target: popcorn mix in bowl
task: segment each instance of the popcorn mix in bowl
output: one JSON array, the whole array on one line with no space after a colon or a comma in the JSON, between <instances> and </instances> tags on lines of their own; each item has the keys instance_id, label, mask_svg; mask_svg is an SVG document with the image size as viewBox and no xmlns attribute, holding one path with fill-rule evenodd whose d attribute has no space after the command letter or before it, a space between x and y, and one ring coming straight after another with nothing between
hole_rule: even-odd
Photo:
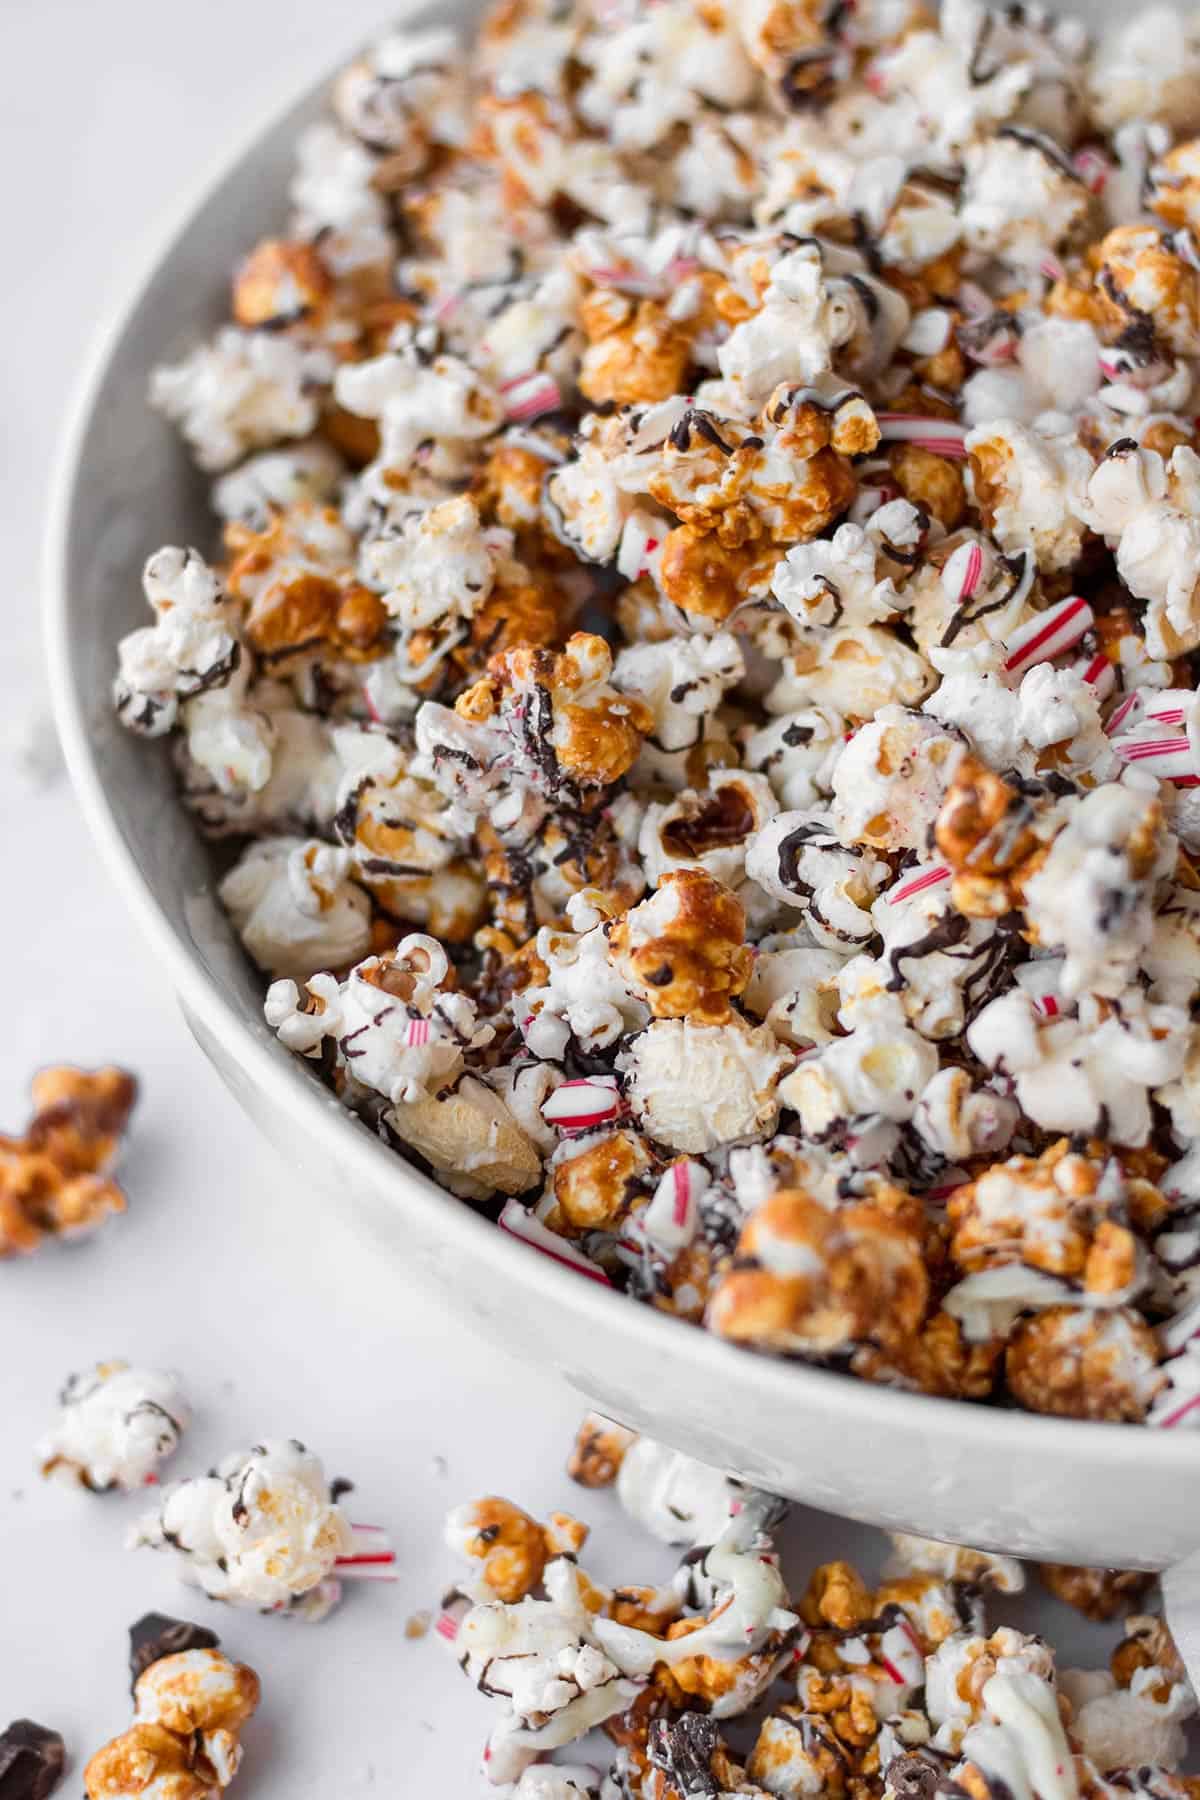
<instances>
[{"instance_id":1,"label":"popcorn mix in bowl","mask_svg":"<svg viewBox=\"0 0 1200 1800\"><path fill-rule=\"evenodd\" d=\"M220 549L159 548L144 569L151 620L119 645L114 705L131 732L170 739L184 805L224 850L220 898L266 985L267 1022L379 1136L505 1230L595 1280L758 1352L803 1357L883 1385L1085 1419L1200 1425L1200 1048L1191 1019L1200 976L1200 470L1193 391L1200 352L1200 91L1191 36L1121 28L1095 42L1072 21L948 0L937 23L913 0L831 9L577 3L496 8L470 48L440 29L390 33L337 79L329 118L304 133L280 235L241 249L226 325L153 380L151 397L212 477Z\"/></svg>"}]
</instances>

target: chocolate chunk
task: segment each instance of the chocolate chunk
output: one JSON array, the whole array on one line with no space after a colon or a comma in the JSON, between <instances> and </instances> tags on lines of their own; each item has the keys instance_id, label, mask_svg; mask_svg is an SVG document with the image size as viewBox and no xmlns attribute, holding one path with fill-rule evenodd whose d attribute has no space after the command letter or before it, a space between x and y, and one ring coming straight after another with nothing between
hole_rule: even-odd
<instances>
[{"instance_id":1,"label":"chocolate chunk","mask_svg":"<svg viewBox=\"0 0 1200 1800\"><path fill-rule=\"evenodd\" d=\"M58 1784L64 1768L65 1750L62 1736L28 1719L19 1719L10 1724L0 1736L0 1800L44 1800Z\"/></svg>"},{"instance_id":2,"label":"chocolate chunk","mask_svg":"<svg viewBox=\"0 0 1200 1800\"><path fill-rule=\"evenodd\" d=\"M196 1649L219 1649L219 1638L213 1631L200 1625L152 1612L141 1617L129 1628L131 1680L134 1686L145 1669L165 1657ZM0 1800L7 1800L7 1796L0 1796Z\"/></svg>"},{"instance_id":3,"label":"chocolate chunk","mask_svg":"<svg viewBox=\"0 0 1200 1800\"><path fill-rule=\"evenodd\" d=\"M676 1720L655 1719L650 1725L647 1748L651 1766L666 1776L669 1784L691 1800L716 1800L725 1784L717 1778L712 1769L713 1759L721 1743L717 1724L709 1715L686 1711Z\"/></svg>"}]
</instances>

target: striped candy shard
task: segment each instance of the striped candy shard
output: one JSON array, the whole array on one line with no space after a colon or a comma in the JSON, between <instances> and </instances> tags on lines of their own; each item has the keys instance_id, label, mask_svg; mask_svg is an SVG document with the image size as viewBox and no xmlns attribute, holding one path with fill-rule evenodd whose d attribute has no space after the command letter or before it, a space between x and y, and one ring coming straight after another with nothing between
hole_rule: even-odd
<instances>
[{"instance_id":1,"label":"striped candy shard","mask_svg":"<svg viewBox=\"0 0 1200 1800\"><path fill-rule=\"evenodd\" d=\"M938 865L914 873L887 894L888 905L899 904L926 890L950 881L952 872L948 865Z\"/></svg>"},{"instance_id":2,"label":"striped candy shard","mask_svg":"<svg viewBox=\"0 0 1200 1800\"><path fill-rule=\"evenodd\" d=\"M1114 739L1112 747L1117 756L1128 765L1135 765L1160 778L1185 786L1197 785L1200 780L1190 739L1185 736L1153 738L1128 736Z\"/></svg>"},{"instance_id":3,"label":"striped candy shard","mask_svg":"<svg viewBox=\"0 0 1200 1800\"><path fill-rule=\"evenodd\" d=\"M552 1231L516 1199L510 1199L505 1204L498 1222L502 1230L529 1245L550 1259L606 1286L612 1286L605 1272L568 1241Z\"/></svg>"},{"instance_id":4,"label":"striped candy shard","mask_svg":"<svg viewBox=\"0 0 1200 1800\"><path fill-rule=\"evenodd\" d=\"M542 1104L541 1113L546 1122L565 1132L588 1130L616 1118L622 1110L621 1097L612 1078L582 1078L568 1081L560 1085Z\"/></svg>"},{"instance_id":5,"label":"striped candy shard","mask_svg":"<svg viewBox=\"0 0 1200 1800\"><path fill-rule=\"evenodd\" d=\"M1014 632L1008 644L1008 655L1003 665L1009 674L1024 670L1061 654L1079 642L1095 623L1094 612L1082 596L1068 596L1041 613Z\"/></svg>"},{"instance_id":6,"label":"striped candy shard","mask_svg":"<svg viewBox=\"0 0 1200 1800\"><path fill-rule=\"evenodd\" d=\"M954 421L930 416L896 412L881 412L876 415L882 441L909 442L946 458L965 459L967 454L965 444L966 428Z\"/></svg>"}]
</instances>

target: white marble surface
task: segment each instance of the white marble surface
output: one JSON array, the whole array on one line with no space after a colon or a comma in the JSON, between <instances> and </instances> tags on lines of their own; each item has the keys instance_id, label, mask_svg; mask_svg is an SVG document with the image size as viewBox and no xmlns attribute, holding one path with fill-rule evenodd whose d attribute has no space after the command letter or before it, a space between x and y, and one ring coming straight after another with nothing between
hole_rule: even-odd
<instances>
[{"instance_id":1,"label":"white marble surface","mask_svg":"<svg viewBox=\"0 0 1200 1800\"><path fill-rule=\"evenodd\" d=\"M493 1487L540 1509L580 1502L560 1468L578 1410L550 1370L531 1372L480 1346L373 1265L369 1252L333 1219L316 1220L273 1154L255 1136L204 1061L94 857L66 782L32 785L17 769L17 744L42 701L36 573L44 493L62 413L87 341L206 162L380 17L374 0L211 0L199 10L172 0L8 0L0 9L0 183L5 188L5 280L0 285L0 458L5 469L0 534L7 611L0 663L0 799L9 843L4 894L6 1029L0 1042L0 1128L20 1127L29 1072L47 1061L119 1062L137 1071L144 1088L124 1172L131 1207L90 1244L0 1267L0 1545L0 1720L27 1713L63 1731L73 1758L64 1792L78 1792L82 1760L128 1721L125 1627L149 1607L205 1618L262 1674L266 1698L237 1791L248 1800L350 1799L367 1791L462 1800L480 1790L474 1768L489 1709L463 1684L436 1639L407 1640L405 1619L434 1605L451 1570L439 1542L440 1515L449 1502ZM71 1368L112 1354L166 1363L183 1371L199 1414L178 1466L195 1471L232 1446L264 1434L300 1435L358 1484L354 1515L392 1528L400 1550L399 1583L357 1590L342 1611L319 1629L227 1612L180 1588L163 1560L121 1548L136 1501L92 1498L41 1485L31 1470L31 1446L51 1414L57 1385ZM630 1562L600 1548L599 1570L645 1580L665 1573L671 1555L640 1547ZM838 1535L811 1516L795 1528L807 1544L794 1567L831 1552ZM584 1507L619 1545L612 1498L600 1495Z\"/></svg>"}]
</instances>

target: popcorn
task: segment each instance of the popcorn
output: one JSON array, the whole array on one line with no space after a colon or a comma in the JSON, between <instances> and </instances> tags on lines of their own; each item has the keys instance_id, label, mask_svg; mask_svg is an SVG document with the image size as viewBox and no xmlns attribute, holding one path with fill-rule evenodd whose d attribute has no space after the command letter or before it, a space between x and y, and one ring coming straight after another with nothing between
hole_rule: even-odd
<instances>
[{"instance_id":1,"label":"popcorn","mask_svg":"<svg viewBox=\"0 0 1200 1800\"><path fill-rule=\"evenodd\" d=\"M212 507L223 521L239 523L255 531L267 530L273 509L283 511L301 502L326 503L332 499L345 469L341 458L333 447L318 437L293 447L256 453L212 484Z\"/></svg>"},{"instance_id":2,"label":"popcorn","mask_svg":"<svg viewBox=\"0 0 1200 1800\"><path fill-rule=\"evenodd\" d=\"M618 1058L633 1112L649 1136L674 1150L697 1154L761 1134L772 1127L779 1111L779 1080L792 1059L781 1051L772 1033L764 1027L751 1027L735 1016L725 1024L702 1025L683 1019L657 1019Z\"/></svg>"},{"instance_id":3,"label":"popcorn","mask_svg":"<svg viewBox=\"0 0 1200 1800\"><path fill-rule=\"evenodd\" d=\"M1010 555L1031 547L1040 569L1053 573L1070 567L1081 555L1084 532L1079 516L1083 491L1092 467L1091 458L1071 440L1046 435L1016 422L1001 420L977 427L965 438L974 496L984 522L1004 551Z\"/></svg>"},{"instance_id":4,"label":"popcorn","mask_svg":"<svg viewBox=\"0 0 1200 1800\"><path fill-rule=\"evenodd\" d=\"M817 1138L833 1130L851 1130L855 1121L880 1118L900 1123L914 1117L919 1096L938 1072L938 1052L928 1040L909 1027L899 1003L885 991L864 1010L853 1031L805 1055L780 1086L780 1099L799 1114L804 1132Z\"/></svg>"},{"instance_id":5,"label":"popcorn","mask_svg":"<svg viewBox=\"0 0 1200 1800\"><path fill-rule=\"evenodd\" d=\"M295 1440L269 1440L249 1451L235 1453L223 1460L212 1474L175 1482L164 1488L157 1508L132 1531L129 1546L168 1551L176 1560L182 1579L202 1589L210 1598L267 1612L291 1612L303 1617L322 1617L341 1595L334 1573L338 1560L352 1554L352 1529L331 1495L320 1461Z\"/></svg>"},{"instance_id":6,"label":"popcorn","mask_svg":"<svg viewBox=\"0 0 1200 1800\"><path fill-rule=\"evenodd\" d=\"M1038 1565L1038 1572L1043 1583L1056 1597L1073 1606L1090 1619L1101 1622L1109 1620L1128 1610L1146 1591L1154 1579L1143 1572L1134 1570L1115 1570L1043 1563ZM1078 1719L1074 1725L1078 1732Z\"/></svg>"},{"instance_id":7,"label":"popcorn","mask_svg":"<svg viewBox=\"0 0 1200 1800\"><path fill-rule=\"evenodd\" d=\"M543 1527L511 1503L494 1496L453 1509L447 1517L444 1536L450 1548L463 1556L480 1561L484 1566L465 1591L476 1602L496 1599L510 1604L521 1600L540 1584L547 1562L557 1555L576 1555L586 1541L587 1527L565 1514L554 1514Z\"/></svg>"},{"instance_id":8,"label":"popcorn","mask_svg":"<svg viewBox=\"0 0 1200 1800\"><path fill-rule=\"evenodd\" d=\"M125 1195L107 1173L118 1153L120 1140L138 1093L134 1078L116 1067L89 1072L64 1066L39 1071L30 1085L35 1109L23 1138L0 1137L0 1258L32 1252L46 1236L79 1237L96 1228L109 1214L124 1211Z\"/></svg>"},{"instance_id":9,"label":"popcorn","mask_svg":"<svg viewBox=\"0 0 1200 1800\"><path fill-rule=\"evenodd\" d=\"M174 1452L191 1419L190 1409L175 1376L157 1371L136 1369L121 1361L109 1361L69 1378L60 1393L61 1412L53 1430L40 1440L36 1451L41 1473L94 1492L131 1491L157 1482L156 1465Z\"/></svg>"},{"instance_id":10,"label":"popcorn","mask_svg":"<svg viewBox=\"0 0 1200 1800\"><path fill-rule=\"evenodd\" d=\"M380 459L383 467L404 466L427 437L446 441L452 447L492 435L502 423L503 409L499 395L460 358L436 350L436 339L430 341L406 326L399 326L382 355L364 362L343 365L334 380L335 399L349 412L378 422L381 440Z\"/></svg>"},{"instance_id":11,"label":"popcorn","mask_svg":"<svg viewBox=\"0 0 1200 1800\"><path fill-rule=\"evenodd\" d=\"M752 1215L737 1241L737 1268L722 1278L709 1308L709 1325L721 1335L767 1350L829 1355L874 1338L885 1344L916 1329L925 1311L929 1286L918 1237L898 1218L870 1202L854 1203L832 1212L802 1191L781 1188Z\"/></svg>"},{"instance_id":12,"label":"popcorn","mask_svg":"<svg viewBox=\"0 0 1200 1800\"><path fill-rule=\"evenodd\" d=\"M597 799L598 791L617 781L633 765L652 718L641 701L623 698L608 683L613 661L604 641L590 634L576 634L560 655L525 648L494 657L490 673L461 695L453 716L427 702L416 722L418 748L434 779L472 813L482 809L492 791L511 769L519 770L533 795ZM510 823L508 813L492 814L502 828ZM510 807L514 825L522 814Z\"/></svg>"},{"instance_id":13,"label":"popcorn","mask_svg":"<svg viewBox=\"0 0 1200 1800\"><path fill-rule=\"evenodd\" d=\"M1028 1309L1070 1297L1073 1304L1101 1309L1122 1306L1137 1295L1145 1276L1141 1247L1129 1224L1128 1188L1116 1161L1101 1166L1069 1150L1064 1139L1035 1159L1017 1155L955 1190L949 1201L950 1255L967 1277L946 1296L947 1310L969 1319L972 1300L1008 1301ZM1017 1272L1022 1266L1032 1272L1032 1279L1023 1284ZM1007 1282L999 1275L1004 1269L1011 1273Z\"/></svg>"},{"instance_id":14,"label":"popcorn","mask_svg":"<svg viewBox=\"0 0 1200 1800\"><path fill-rule=\"evenodd\" d=\"M711 771L704 790L686 789L666 804L651 803L644 813L637 843L648 881L656 887L673 872L700 869L728 885L735 885L743 873L748 843L778 811L771 785L764 776L719 769Z\"/></svg>"},{"instance_id":15,"label":"popcorn","mask_svg":"<svg viewBox=\"0 0 1200 1800\"><path fill-rule=\"evenodd\" d=\"M171 730L178 720L180 702L228 683L242 654L228 601L218 578L197 552L168 546L149 558L143 573L143 588L158 622L128 634L121 642L119 672L114 685L114 705L126 727L147 736L159 736Z\"/></svg>"},{"instance_id":16,"label":"popcorn","mask_svg":"<svg viewBox=\"0 0 1200 1800\"><path fill-rule=\"evenodd\" d=\"M374 178L378 184L385 170L389 186L397 175L410 176L426 162L431 142L454 145L466 137L467 126L461 112L465 97L458 73L459 48L454 32L434 27L422 32L390 33L375 42L365 56L342 72L333 88L333 107L339 122L369 150L384 159Z\"/></svg>"},{"instance_id":17,"label":"popcorn","mask_svg":"<svg viewBox=\"0 0 1200 1800\"><path fill-rule=\"evenodd\" d=\"M541 1752L567 1745L589 1729L624 1711L638 1695L638 1683L628 1678L594 1641L592 1619L581 1592L579 1576L573 1565L559 1557L547 1566L544 1579L548 1599L525 1598L513 1605L496 1600L472 1607L458 1627L454 1646L465 1674L475 1683L486 1677L486 1692L502 1704L501 1720L491 1734L485 1758L488 1779L498 1783L518 1779Z\"/></svg>"},{"instance_id":18,"label":"popcorn","mask_svg":"<svg viewBox=\"0 0 1200 1800\"><path fill-rule=\"evenodd\" d=\"M491 10L469 48L440 25L390 29L348 65L298 144L286 213L233 267L228 321L151 384L209 481L222 549L158 551L146 568L152 622L119 645L114 705L135 734L167 737L182 798L206 835L241 839L214 879L234 934L263 972L268 1023L380 1140L541 1254L683 1322L911 1391L1170 1427L1196 1419L1196 1357L1181 1324L1198 1300L1200 1034L1190 1021L1200 977L1200 707L1192 688L1200 639L1200 281L1195 20L1155 13L1092 37L1075 19L946 0L935 19L910 0L752 0L744 6L531 0ZM919 1710L899 1619L876 1628L847 1599L901 1609L928 1654L949 1615L942 1577L926 1572L885 1600L830 1576L857 1635L812 1645L795 1706L774 1715L747 1768L684 1705L755 1691L774 1656L651 1671L618 1724L622 1795L678 1800L698 1781L731 1792L877 1789L907 1800L940 1786L1034 1788L1028 1757L1060 1751L1041 1665L947 1736ZM120 1204L95 1157L72 1141L53 1167L19 1144L0 1165L0 1247ZM559 1727L526 1695L488 1766L532 1795L582 1785L545 1762ZM583 1608L663 1641L705 1630L690 1586L661 1599L588 1597ZM605 1651L579 1620L556 1648L590 1672ZM1163 1770L1126 1781L1157 1800L1186 1800Z\"/></svg>"},{"instance_id":19,"label":"popcorn","mask_svg":"<svg viewBox=\"0 0 1200 1800\"><path fill-rule=\"evenodd\" d=\"M694 1567L690 1582L704 1617L677 1621L667 1626L665 1638L615 1619L596 1618L594 1634L617 1665L633 1676L650 1676L675 1705L684 1704L691 1693L706 1702L714 1719L734 1716L752 1706L790 1656L800 1620L787 1606L787 1592L762 1534L764 1522L778 1515L780 1502L760 1494L744 1505Z\"/></svg>"},{"instance_id":20,"label":"popcorn","mask_svg":"<svg viewBox=\"0 0 1200 1800\"><path fill-rule=\"evenodd\" d=\"M625 1512L636 1523L662 1542L690 1547L715 1543L742 1505L739 1484L706 1465L642 1435L625 1452L616 1477L617 1495Z\"/></svg>"},{"instance_id":21,"label":"popcorn","mask_svg":"<svg viewBox=\"0 0 1200 1800\"><path fill-rule=\"evenodd\" d=\"M1031 1410L1063 1416L1110 1420L1141 1420L1162 1386L1158 1348L1153 1333L1137 1313L1129 1308L1097 1312L1068 1305L1050 1307L1016 1324L1006 1355L1006 1377L1016 1400Z\"/></svg>"},{"instance_id":22,"label":"popcorn","mask_svg":"<svg viewBox=\"0 0 1200 1800\"><path fill-rule=\"evenodd\" d=\"M1025 916L1038 944L1067 950L1061 985L1068 995L1084 990L1111 996L1120 993L1152 928L1151 909L1153 886L1175 863L1175 843L1166 829L1158 804L1112 783L1085 795L1024 888Z\"/></svg>"},{"instance_id":23,"label":"popcorn","mask_svg":"<svg viewBox=\"0 0 1200 1800\"><path fill-rule=\"evenodd\" d=\"M619 691L634 693L652 710L653 722L632 774L634 779L663 782L675 789L697 785L701 770L697 760L704 758L709 742L716 748L721 742L715 714L725 693L741 679L744 669L742 651L731 633L718 633L710 638L670 638L658 643L635 644L622 649L614 663L612 682Z\"/></svg>"},{"instance_id":24,"label":"popcorn","mask_svg":"<svg viewBox=\"0 0 1200 1800\"><path fill-rule=\"evenodd\" d=\"M87 1800L132 1800L136 1796L164 1794L178 1800L213 1800L236 1776L242 1756L240 1730L259 1706L260 1686L257 1675L247 1665L233 1663L214 1647L188 1650L153 1662L139 1677L134 1688L134 1725L91 1757L82 1774Z\"/></svg>"},{"instance_id":25,"label":"popcorn","mask_svg":"<svg viewBox=\"0 0 1200 1800\"><path fill-rule=\"evenodd\" d=\"M1010 264L1038 266L1046 253L1081 231L1090 207L1089 194L1077 171L1054 140L1024 126L1003 126L993 139L968 145L964 156L966 179L960 214L964 238L973 249L1000 255Z\"/></svg>"},{"instance_id":26,"label":"popcorn","mask_svg":"<svg viewBox=\"0 0 1200 1800\"><path fill-rule=\"evenodd\" d=\"M404 937L389 956L368 958L352 969L344 982L322 973L308 981L308 1003L303 1007L294 981L275 982L267 997L267 1018L287 1046L306 1055L317 1054L323 1038L333 1038L343 1066L359 1086L373 1089L395 1104L416 1100L423 1093L446 1085L462 1066L462 1049L491 1042L493 1027L476 1024L474 1003L445 987L451 966L440 944L430 937L414 933Z\"/></svg>"},{"instance_id":27,"label":"popcorn","mask_svg":"<svg viewBox=\"0 0 1200 1800\"><path fill-rule=\"evenodd\" d=\"M922 842L933 825L961 750L956 740L898 706L883 707L873 722L860 728L845 747L833 769L831 818L842 841L887 851Z\"/></svg>"},{"instance_id":28,"label":"popcorn","mask_svg":"<svg viewBox=\"0 0 1200 1800\"><path fill-rule=\"evenodd\" d=\"M158 366L151 375L149 402L180 429L201 468L211 472L229 468L247 454L283 439L307 438L318 421L320 396L333 380L333 359L326 350L277 335L227 326L177 364Z\"/></svg>"},{"instance_id":29,"label":"popcorn","mask_svg":"<svg viewBox=\"0 0 1200 1800\"><path fill-rule=\"evenodd\" d=\"M844 952L869 940L873 931L868 912L878 886L886 878L887 866L870 852L843 848L829 816L816 811L779 813L757 834L746 856L746 874L771 898L786 906L799 908L815 943Z\"/></svg>"},{"instance_id":30,"label":"popcorn","mask_svg":"<svg viewBox=\"0 0 1200 1800\"><path fill-rule=\"evenodd\" d=\"M1158 119L1183 132L1198 126L1193 80L1200 65L1200 48L1196 41L1194 21L1171 8L1155 5L1140 21L1142 29L1135 30L1131 21L1114 24L1103 36L1089 67L1089 98L1100 123L1109 130L1127 120Z\"/></svg>"},{"instance_id":31,"label":"popcorn","mask_svg":"<svg viewBox=\"0 0 1200 1800\"><path fill-rule=\"evenodd\" d=\"M343 967L360 959L371 943L370 905L366 894L348 879L353 861L348 851L334 849L320 839L282 838L260 840L248 848L219 886L219 895L256 964L269 974L303 980L320 969Z\"/></svg>"},{"instance_id":32,"label":"popcorn","mask_svg":"<svg viewBox=\"0 0 1200 1800\"><path fill-rule=\"evenodd\" d=\"M1046 1130L1107 1134L1116 1142L1134 1147L1147 1143L1151 1131L1150 1092L1179 1073L1186 1050L1182 1016L1176 1009L1148 1006L1139 989L1126 990L1119 1009L1089 995L1082 1000L1074 1017L1045 1013L1027 994L1012 990L989 1003L969 1027L966 1041L984 1065L1009 1074L1021 1109Z\"/></svg>"},{"instance_id":33,"label":"popcorn","mask_svg":"<svg viewBox=\"0 0 1200 1800\"><path fill-rule=\"evenodd\" d=\"M606 1487L612 1484L630 1447L637 1439L637 1434L600 1414L588 1412L581 1423L567 1466L567 1472L573 1480L586 1487Z\"/></svg>"},{"instance_id":34,"label":"popcorn","mask_svg":"<svg viewBox=\"0 0 1200 1800\"><path fill-rule=\"evenodd\" d=\"M700 870L684 868L667 873L655 894L618 920L607 934L607 958L631 991L646 1006L652 1018L686 1018L700 1024L723 1024L730 1018L730 1000L745 988L752 966L752 955L744 943L745 913L739 902L715 879Z\"/></svg>"}]
</instances>

